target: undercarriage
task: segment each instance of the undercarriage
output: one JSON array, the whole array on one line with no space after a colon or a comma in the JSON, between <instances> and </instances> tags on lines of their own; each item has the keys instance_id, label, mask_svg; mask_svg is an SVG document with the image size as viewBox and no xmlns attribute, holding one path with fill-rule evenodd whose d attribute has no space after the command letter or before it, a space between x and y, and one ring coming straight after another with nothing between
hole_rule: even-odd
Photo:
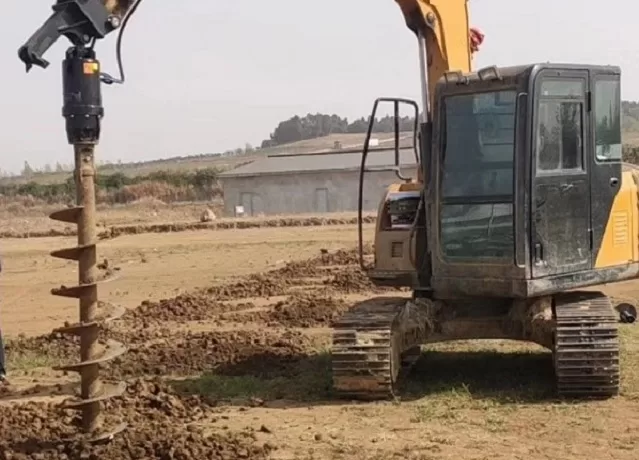
<instances>
[{"instance_id":1,"label":"undercarriage","mask_svg":"<svg viewBox=\"0 0 639 460\"><path fill-rule=\"evenodd\" d=\"M420 346L424 344L456 340L487 339L508 339L534 342L552 351L557 391L560 396L588 398L593 397L610 397L618 394L620 377L617 315L610 299L601 292L564 292L557 295L524 300L483 299L468 301L444 301L421 298L381 297L361 302L334 323L332 356L333 388L338 395L355 399L388 399L397 396L398 378L420 356Z\"/></svg>"}]
</instances>

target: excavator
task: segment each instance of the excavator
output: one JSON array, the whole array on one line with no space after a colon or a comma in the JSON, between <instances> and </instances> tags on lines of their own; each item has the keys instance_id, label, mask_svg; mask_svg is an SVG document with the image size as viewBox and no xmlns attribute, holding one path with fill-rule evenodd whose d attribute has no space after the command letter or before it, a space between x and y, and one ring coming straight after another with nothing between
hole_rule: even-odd
<instances>
[{"instance_id":1,"label":"excavator","mask_svg":"<svg viewBox=\"0 0 639 460\"><path fill-rule=\"evenodd\" d=\"M360 177L359 240L361 266L375 285L411 288L412 298L382 297L360 302L334 323L332 358L333 384L336 393L355 398L385 399L396 396L400 380L421 352L421 345L443 341L481 339L508 339L536 343L552 352L557 394L568 398L607 398L618 394L620 383L618 313L634 321L636 308L615 302L594 286L635 278L639 273L638 175L622 166L620 68L615 66L542 63L471 70L472 54L483 37L469 30L467 0L396 0L418 43L422 93L422 116L416 133L419 165L416 179L403 176L396 142L395 171L400 181L387 189L378 209L372 266L367 265L363 255L361 206L371 128L379 102L408 105L417 113L416 102L389 98L376 101L363 154Z\"/></svg>"},{"instance_id":2,"label":"excavator","mask_svg":"<svg viewBox=\"0 0 639 460\"><path fill-rule=\"evenodd\" d=\"M411 296L382 296L360 302L334 322L332 336L332 385L337 395L358 399L385 399L397 397L402 377L420 355L422 345L442 341L481 339L509 339L535 343L551 351L558 394L566 397L607 398L618 394L620 382L618 323L620 307L595 286L636 278L639 274L639 174L625 169L622 162L620 68L616 66L546 63L472 69L472 59L485 37L470 25L467 0L396 0L407 26L417 39L422 101L382 98L375 102L362 154L359 194L359 255L361 267L376 285L409 289ZM64 60L64 111L69 142L76 146L76 180L81 184L91 183L92 146L97 143L102 107L98 85L124 82L120 54L122 31L141 0L58 0L53 14L17 53L27 68L49 65L42 55L62 35L73 43ZM372 265L363 254L362 189L367 173L372 128L378 106L391 102L396 115L395 172L399 180L386 190L378 208ZM399 106L408 105L415 114L416 178L403 175L399 152ZM86 365L81 402L88 430L95 428L96 404L107 397L94 391L98 360L85 352L76 370ZM121 79L100 72L92 45L118 28L117 51ZM56 216L68 222L94 212L90 186L84 186L83 205ZM58 257L81 259L95 250L91 232L75 249L58 251ZM91 279L68 295L88 295ZM93 316L87 314L75 332L91 323ZM636 310L624 308L625 316L634 320ZM83 339L87 350L93 346L94 337Z\"/></svg>"}]
</instances>

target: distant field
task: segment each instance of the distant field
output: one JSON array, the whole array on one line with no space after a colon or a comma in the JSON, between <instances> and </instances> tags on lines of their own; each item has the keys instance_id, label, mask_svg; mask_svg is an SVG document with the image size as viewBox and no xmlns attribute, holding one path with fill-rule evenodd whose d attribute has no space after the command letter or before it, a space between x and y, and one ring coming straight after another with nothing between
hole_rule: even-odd
<instances>
[{"instance_id":1,"label":"distant field","mask_svg":"<svg viewBox=\"0 0 639 460\"><path fill-rule=\"evenodd\" d=\"M140 163L129 163L118 165L101 166L99 172L103 174L110 174L118 171L132 177L149 174L155 171L169 169L174 171L210 168L231 169L244 163L253 161L267 155L293 153L301 154L328 151L333 151L335 143L339 142L344 150L362 147L365 139L365 134L335 134L329 136L297 142L277 147L261 149L249 154L233 156L221 156L217 155L176 157L164 160L158 160ZM53 172L51 173L40 173L29 179L21 176L0 179L0 185L27 183L31 180L41 184L51 184L64 182L71 176L71 172ZM386 144L392 148L394 135L390 133L379 133L374 135L380 142L380 146ZM402 133L402 137L410 136L410 133Z\"/></svg>"}]
</instances>

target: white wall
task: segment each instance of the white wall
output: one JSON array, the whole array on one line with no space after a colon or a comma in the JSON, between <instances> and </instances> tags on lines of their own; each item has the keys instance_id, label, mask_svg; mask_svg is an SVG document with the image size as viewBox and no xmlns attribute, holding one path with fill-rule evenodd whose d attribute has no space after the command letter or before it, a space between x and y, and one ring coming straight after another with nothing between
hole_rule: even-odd
<instances>
[{"instance_id":1,"label":"white wall","mask_svg":"<svg viewBox=\"0 0 639 460\"><path fill-rule=\"evenodd\" d=\"M243 205L246 215L263 213L267 215L357 211L359 178L359 171L346 171L344 172L295 173L249 177L227 178L221 179L224 193L225 213L228 217L234 215L235 206ZM386 187L391 184L401 182L392 171L367 172L364 179L363 210L375 212ZM404 167L401 174L416 178L416 167Z\"/></svg>"}]
</instances>

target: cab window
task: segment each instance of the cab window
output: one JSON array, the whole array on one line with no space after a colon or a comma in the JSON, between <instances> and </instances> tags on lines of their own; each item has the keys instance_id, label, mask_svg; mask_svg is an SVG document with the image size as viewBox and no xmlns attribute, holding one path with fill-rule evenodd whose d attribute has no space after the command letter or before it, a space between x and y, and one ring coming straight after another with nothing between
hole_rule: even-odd
<instances>
[{"instance_id":1,"label":"cab window","mask_svg":"<svg viewBox=\"0 0 639 460\"><path fill-rule=\"evenodd\" d=\"M550 173L577 171L584 170L584 123L585 79L544 79L541 83L539 96L537 104L537 117L535 143L535 147L537 163L537 175L542 175Z\"/></svg>"},{"instance_id":2,"label":"cab window","mask_svg":"<svg viewBox=\"0 0 639 460\"><path fill-rule=\"evenodd\" d=\"M513 201L516 101L516 90L499 91L449 96L444 99L444 136L442 150L440 235L442 252L445 258L473 260L479 258L488 259L503 258L510 259L514 258Z\"/></svg>"},{"instance_id":3,"label":"cab window","mask_svg":"<svg viewBox=\"0 0 639 460\"><path fill-rule=\"evenodd\" d=\"M622 157L621 122L621 110L620 83L619 78L605 77L595 80L594 89L595 144L596 160L600 162L613 161L621 161Z\"/></svg>"}]
</instances>

